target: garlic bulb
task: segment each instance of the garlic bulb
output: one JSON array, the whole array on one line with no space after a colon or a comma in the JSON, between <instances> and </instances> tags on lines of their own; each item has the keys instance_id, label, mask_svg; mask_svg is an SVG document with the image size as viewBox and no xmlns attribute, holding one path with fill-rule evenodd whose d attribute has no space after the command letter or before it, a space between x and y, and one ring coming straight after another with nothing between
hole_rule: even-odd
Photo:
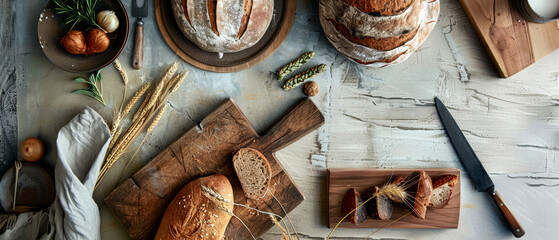
<instances>
[{"instance_id":1,"label":"garlic bulb","mask_svg":"<svg viewBox=\"0 0 559 240\"><path fill-rule=\"evenodd\" d=\"M115 31L119 26L119 22L118 18L112 10L106 10L99 12L96 16L96 21L107 33L111 33Z\"/></svg>"}]
</instances>

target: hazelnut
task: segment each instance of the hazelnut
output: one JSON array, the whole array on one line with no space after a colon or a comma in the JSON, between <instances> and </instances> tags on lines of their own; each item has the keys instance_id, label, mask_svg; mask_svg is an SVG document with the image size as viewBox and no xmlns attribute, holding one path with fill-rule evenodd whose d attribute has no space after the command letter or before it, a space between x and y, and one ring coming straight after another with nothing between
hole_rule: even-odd
<instances>
[{"instance_id":1,"label":"hazelnut","mask_svg":"<svg viewBox=\"0 0 559 240\"><path fill-rule=\"evenodd\" d=\"M310 97L317 95L319 91L319 87L317 83L313 81L309 81L311 82L307 82L304 86L304 93L308 96L312 96Z\"/></svg>"}]
</instances>

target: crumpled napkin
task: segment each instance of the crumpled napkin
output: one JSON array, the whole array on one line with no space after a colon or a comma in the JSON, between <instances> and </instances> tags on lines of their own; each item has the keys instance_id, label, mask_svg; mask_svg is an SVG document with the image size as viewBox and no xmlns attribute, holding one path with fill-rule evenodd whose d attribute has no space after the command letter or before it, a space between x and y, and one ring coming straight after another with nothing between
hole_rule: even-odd
<instances>
[{"instance_id":1,"label":"crumpled napkin","mask_svg":"<svg viewBox=\"0 0 559 240\"><path fill-rule=\"evenodd\" d=\"M108 126L100 115L87 106L82 113L77 115L65 126L59 132L57 140L58 157L55 168L55 180L56 198L48 212L48 224L44 219L44 212L19 214L15 228L0 235L0 239L35 239L41 235L40 239L101 239L100 232L100 216L99 209L92 196L97 177L111 138ZM39 217L33 217L40 213Z\"/></svg>"}]
</instances>

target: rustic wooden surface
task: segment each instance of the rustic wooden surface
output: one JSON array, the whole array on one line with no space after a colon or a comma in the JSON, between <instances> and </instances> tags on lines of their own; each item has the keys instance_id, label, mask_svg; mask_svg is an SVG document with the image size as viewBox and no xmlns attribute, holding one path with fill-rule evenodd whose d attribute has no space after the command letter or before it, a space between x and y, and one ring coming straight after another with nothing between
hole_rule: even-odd
<instances>
[{"instance_id":1,"label":"rustic wooden surface","mask_svg":"<svg viewBox=\"0 0 559 240\"><path fill-rule=\"evenodd\" d=\"M459 179L453 190L452 194L447 206L441 209L428 208L425 219L420 219L410 213L410 209L402 204L395 204L392 216L389 220L376 220L369 218L362 223L357 225L345 220L339 226L339 228L377 228L381 227L390 228L426 229L449 228L457 228L459 223L460 207L460 171L457 169L442 169L438 168L416 169L364 169L342 168L330 168L327 170L328 218L328 226L333 229L343 217L341 207L341 202L348 189L355 188L363 198L365 190L371 187L384 185L391 177L398 176L410 176L420 170L424 170L430 176L433 181L443 175L456 175ZM390 223L398 218L398 222Z\"/></svg>"},{"instance_id":2,"label":"rustic wooden surface","mask_svg":"<svg viewBox=\"0 0 559 240\"><path fill-rule=\"evenodd\" d=\"M312 98L324 115L327 123L317 131L278 152L276 156L305 195L306 200L290 214L303 240L324 239L330 231L326 226L326 210L327 206L325 169L339 167L366 168L418 168L425 167L462 168L439 121L432 99L436 94L445 102L487 170L491 175L502 196L526 230L525 239L552 239L559 235L559 161L559 51L555 51L508 79L501 79L458 1L441 1L441 14L435 29L418 51L400 65L377 70L359 66L347 60L333 48L324 35L318 22L317 1L299 0L297 4L295 23L284 43L271 57L250 69L237 73L221 74L200 71L185 63L180 66L191 73L181 88L169 100L171 107L160 124L148 138L124 177L129 176L231 96L257 131L261 132L277 121L285 111L304 96L300 89L284 92L272 72L305 51L314 50L317 54L308 66L327 62L329 69L315 78L321 89L320 94ZM0 77L3 112L0 116L3 131L2 148L10 152L12 156L1 155L3 166L13 163L16 143L27 136L41 136L48 144L47 161L52 165L56 156L52 148L58 130L87 105L97 110L108 120L112 115L112 106L118 105L122 96L122 85L115 68L109 67L103 71L108 108L91 99L69 93L79 87L70 81L79 75L64 72L51 65L42 54L36 38L35 27L43 0L17 1L1 0L0 25ZM476 192L466 172L462 172L460 225L454 230L417 230L385 229L374 234L372 238L412 239L515 239L504 225L490 197ZM157 28L154 16L150 11L145 30L144 68L137 71L131 69L131 38L119 59L128 69L130 81L129 93L160 74L172 61L180 60L166 45ZM103 239L127 239L127 233L112 211L103 201L114 185L106 184L95 195L101 206ZM361 239L375 230L371 229L339 229L333 239ZM116 164L105 180L115 182L126 161ZM13 87L17 84L18 132L17 141L13 130L15 126L15 99ZM279 239L279 231L273 227L263 239ZM123 2L130 10L130 1Z\"/></svg>"},{"instance_id":3,"label":"rustic wooden surface","mask_svg":"<svg viewBox=\"0 0 559 240\"><path fill-rule=\"evenodd\" d=\"M250 207L282 215L282 209L274 199L273 195L281 202L286 211L290 212L304 200L304 196L286 173L274 156L275 152L283 148L324 124L324 118L310 99L304 99L299 103L263 136L258 135L233 100L228 100L204 119L201 123L189 130L175 142L159 154L146 165L113 191L105 200L126 227L133 239L153 239L165 210L178 191L191 181L203 176L221 174L227 177L233 187L235 203L244 204ZM270 193L260 200L251 200L246 198L238 180L232 162L233 155L240 149L245 147L257 149L268 159L272 170ZM266 232L274 225L270 217L264 214L257 214L252 210L241 207L235 207L234 214L242 219L255 236L259 237ZM251 235L239 221L233 219L227 227L225 235L231 239L250 239Z\"/></svg>"},{"instance_id":4,"label":"rustic wooden surface","mask_svg":"<svg viewBox=\"0 0 559 240\"><path fill-rule=\"evenodd\" d=\"M518 10L514 0L495 0L491 1L483 0L460 0L474 28L484 44L500 74L503 78L511 76L532 64L543 57L559 48L559 29L556 21L554 21L543 24L532 23L524 19Z\"/></svg>"}]
</instances>

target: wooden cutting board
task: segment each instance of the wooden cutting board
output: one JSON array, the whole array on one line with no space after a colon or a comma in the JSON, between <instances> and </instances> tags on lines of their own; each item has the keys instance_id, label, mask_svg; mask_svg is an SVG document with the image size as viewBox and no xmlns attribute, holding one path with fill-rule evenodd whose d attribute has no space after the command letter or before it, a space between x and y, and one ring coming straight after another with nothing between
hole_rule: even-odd
<instances>
[{"instance_id":1,"label":"wooden cutting board","mask_svg":"<svg viewBox=\"0 0 559 240\"><path fill-rule=\"evenodd\" d=\"M433 180L442 175L451 174L458 175L458 181L453 190L450 201L446 207L442 209L427 208L426 219L420 219L410 214L389 225L386 225L411 212L408 208L400 204L395 204L392 216L390 220L376 220L369 218L363 223L356 225L344 220L338 228L392 228L425 229L448 228L458 228L460 209L460 169L447 169L437 168L435 169L327 169L327 176L328 206L328 227L333 228L342 219L341 202L346 192L351 188L356 188L359 192L362 195L367 188L374 186L381 186L392 176L396 176L400 175L405 176L423 170L427 172Z\"/></svg>"},{"instance_id":2,"label":"wooden cutting board","mask_svg":"<svg viewBox=\"0 0 559 240\"><path fill-rule=\"evenodd\" d=\"M304 200L304 196L276 159L274 153L304 136L324 124L324 117L310 99L304 98L263 136L258 135L234 101L230 99L206 117L199 125L191 129L152 160L129 179L116 188L105 200L127 229L132 239L153 239L165 210L178 191L189 182L200 177L219 173L227 176L233 186L235 202L266 211L283 215L279 204L273 200L270 194L258 201L250 200L245 197L233 168L231 158L237 150L244 147L250 147L261 151L270 162L273 176L269 191L276 196L288 212L292 210ZM269 217L241 207L235 207L234 213L241 218L257 238L274 226ZM232 218L224 235L230 239L251 239L249 233L236 218Z\"/></svg>"},{"instance_id":3,"label":"wooden cutting board","mask_svg":"<svg viewBox=\"0 0 559 240\"><path fill-rule=\"evenodd\" d=\"M525 20L517 9L515 2L519 0L460 0L463 7L473 26L498 70L501 77L509 77L529 66L543 57L559 48L559 30L557 20L543 24L532 23Z\"/></svg>"}]
</instances>

